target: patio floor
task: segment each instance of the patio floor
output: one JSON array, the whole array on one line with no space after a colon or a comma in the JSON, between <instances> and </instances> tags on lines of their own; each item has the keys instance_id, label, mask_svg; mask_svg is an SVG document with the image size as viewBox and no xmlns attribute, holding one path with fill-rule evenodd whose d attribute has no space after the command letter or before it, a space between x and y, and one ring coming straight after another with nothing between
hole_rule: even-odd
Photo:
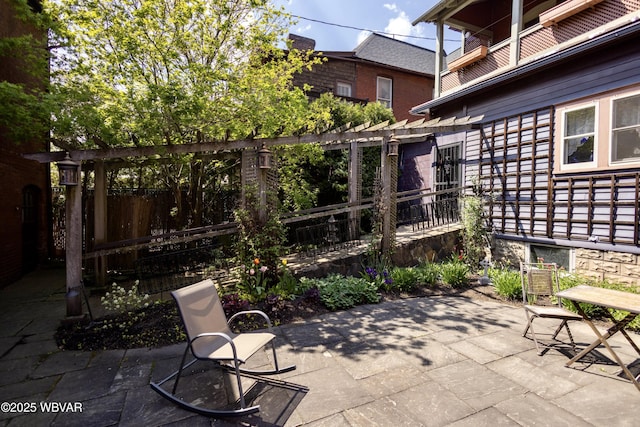
<instances>
[{"instance_id":1,"label":"patio floor","mask_svg":"<svg viewBox=\"0 0 640 427\"><path fill-rule=\"evenodd\" d=\"M504 425L637 426L640 392L620 374L620 368L607 358L606 349L600 348L602 357L581 361L568 368L564 366L572 353L571 347L559 346L538 357L533 342L521 336L526 320L521 307L455 297L419 298L358 307L348 311L332 313L305 322L277 327L280 362L296 364L298 369L279 378L310 388L303 394L256 388L256 401L261 404L261 413L238 420L214 420L184 411L159 396L149 386L150 380L158 380L177 367L184 345L160 348L88 352L58 351L52 335L64 315L64 269L43 269L0 291L0 401L7 402L0 416L0 425L129 426L187 425L191 426L226 425L391 426L461 426ZM182 383L204 399L217 395L221 386L214 374L206 373L184 379ZM614 337L610 342L636 375L640 370L639 358L623 338ZM593 333L585 324L573 324L572 331L580 349L593 342ZM68 407L44 408L42 402L72 403ZM269 362L267 352L256 358L258 364Z\"/></svg>"}]
</instances>

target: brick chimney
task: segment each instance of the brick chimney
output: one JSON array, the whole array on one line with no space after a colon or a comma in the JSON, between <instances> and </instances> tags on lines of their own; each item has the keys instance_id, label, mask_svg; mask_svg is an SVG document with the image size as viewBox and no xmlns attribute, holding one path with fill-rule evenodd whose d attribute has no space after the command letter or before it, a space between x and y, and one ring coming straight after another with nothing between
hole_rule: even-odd
<instances>
[{"instance_id":1,"label":"brick chimney","mask_svg":"<svg viewBox=\"0 0 640 427\"><path fill-rule=\"evenodd\" d=\"M315 39L308 38L290 33L288 37L292 42L292 48L300 50L300 51L313 50L315 49Z\"/></svg>"}]
</instances>

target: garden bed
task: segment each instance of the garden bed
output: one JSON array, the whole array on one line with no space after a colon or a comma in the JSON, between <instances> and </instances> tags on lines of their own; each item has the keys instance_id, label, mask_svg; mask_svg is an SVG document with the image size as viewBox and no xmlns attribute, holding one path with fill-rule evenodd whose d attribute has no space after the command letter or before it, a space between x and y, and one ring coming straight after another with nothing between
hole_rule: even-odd
<instances>
[{"instance_id":1,"label":"garden bed","mask_svg":"<svg viewBox=\"0 0 640 427\"><path fill-rule=\"evenodd\" d=\"M142 347L159 347L184 342L185 338L181 320L173 301L165 301L132 313L105 316L95 320L90 324L61 325L56 334L56 340L60 349L91 351L105 349L124 349ZM410 292L381 292L381 302L409 298L437 296L455 296L474 299L499 301L513 303L499 296L491 285L481 285L476 278L472 278L467 286L456 288L441 284L417 287ZM252 307L265 311L276 326L301 321L329 312L330 311L316 298L300 297L292 301L279 301L277 305L271 305L265 302ZM244 330L261 326L246 320L241 326Z\"/></svg>"}]
</instances>

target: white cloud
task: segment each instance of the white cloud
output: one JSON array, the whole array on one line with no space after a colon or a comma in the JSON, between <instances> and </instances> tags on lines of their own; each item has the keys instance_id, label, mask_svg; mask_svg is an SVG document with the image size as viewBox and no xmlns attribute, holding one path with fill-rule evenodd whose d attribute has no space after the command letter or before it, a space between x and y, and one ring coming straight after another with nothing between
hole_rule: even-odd
<instances>
[{"instance_id":1,"label":"white cloud","mask_svg":"<svg viewBox=\"0 0 640 427\"><path fill-rule=\"evenodd\" d=\"M310 29L311 31L312 25L310 24L305 25L307 26L301 27L297 27L296 32L300 34L302 34L308 32Z\"/></svg>"},{"instance_id":2,"label":"white cloud","mask_svg":"<svg viewBox=\"0 0 640 427\"><path fill-rule=\"evenodd\" d=\"M386 3L382 6L385 8L389 10L394 12L398 12L398 9L396 4L395 3L389 4L390 3Z\"/></svg>"},{"instance_id":3,"label":"white cloud","mask_svg":"<svg viewBox=\"0 0 640 427\"><path fill-rule=\"evenodd\" d=\"M409 18L404 11L400 11L400 14L396 17L389 20L387 25L384 30L385 32L390 33L401 35L411 35L412 31L414 28L411 24ZM407 38L405 37L398 37L399 39L404 40Z\"/></svg>"}]
</instances>

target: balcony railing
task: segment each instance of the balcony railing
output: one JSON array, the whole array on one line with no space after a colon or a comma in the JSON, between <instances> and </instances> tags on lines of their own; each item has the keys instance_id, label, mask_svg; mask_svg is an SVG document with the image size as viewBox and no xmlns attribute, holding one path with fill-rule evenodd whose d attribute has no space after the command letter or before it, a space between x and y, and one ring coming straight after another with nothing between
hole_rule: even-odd
<instances>
[{"instance_id":1,"label":"balcony railing","mask_svg":"<svg viewBox=\"0 0 640 427\"><path fill-rule=\"evenodd\" d=\"M520 33L520 52L518 60L519 64L530 62L545 52L554 49L562 49L588 39L588 34L596 29L611 31L628 21L620 19L640 8L640 2L636 0L602 0L596 1L587 8L577 7L582 4L593 0L575 0L575 5L573 0L560 4L565 6L558 13L545 16L541 13L541 23L525 30ZM509 40L503 40L488 49L484 58L472 52L450 63L448 67L450 71L444 73L441 77L441 88L444 93L452 91L461 86L487 78L510 66L510 45ZM553 20L553 25L545 26L549 19ZM570 13L565 10L569 6L574 6ZM544 13L554 11L550 9Z\"/></svg>"}]
</instances>

